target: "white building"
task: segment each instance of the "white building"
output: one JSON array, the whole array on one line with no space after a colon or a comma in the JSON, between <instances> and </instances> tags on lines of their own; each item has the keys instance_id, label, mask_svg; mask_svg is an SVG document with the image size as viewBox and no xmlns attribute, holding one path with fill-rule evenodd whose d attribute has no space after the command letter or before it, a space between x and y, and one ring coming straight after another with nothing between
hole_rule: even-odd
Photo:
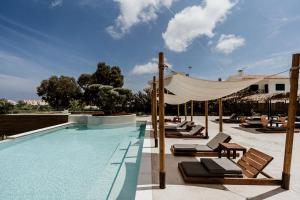
<instances>
[{"instance_id":1,"label":"white building","mask_svg":"<svg viewBox=\"0 0 300 200\"><path fill-rule=\"evenodd\" d=\"M262 80L256 84L254 84L249 87L250 91L260 93L270 93L268 94L276 93L280 93L289 92L290 86L290 82L289 77L280 75L269 76L267 75L252 75L244 74L243 70L239 70L237 74L235 75L229 76L227 80L229 81L240 80L246 80L258 78L263 78L263 80Z\"/></svg>"},{"instance_id":2,"label":"white building","mask_svg":"<svg viewBox=\"0 0 300 200\"><path fill-rule=\"evenodd\" d=\"M30 105L37 106L48 105L48 103L42 100L38 99L28 99L26 100L22 100L25 104Z\"/></svg>"}]
</instances>

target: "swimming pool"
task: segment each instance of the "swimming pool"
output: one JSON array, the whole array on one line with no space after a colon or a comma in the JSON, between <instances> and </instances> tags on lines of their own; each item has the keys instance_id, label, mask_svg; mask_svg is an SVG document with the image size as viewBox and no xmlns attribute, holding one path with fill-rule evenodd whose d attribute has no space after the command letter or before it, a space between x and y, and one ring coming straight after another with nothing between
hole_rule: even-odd
<instances>
[{"instance_id":1,"label":"swimming pool","mask_svg":"<svg viewBox=\"0 0 300 200\"><path fill-rule=\"evenodd\" d=\"M139 171L145 128L145 123L135 123L135 124L112 126L103 126L95 128L91 128L84 125L73 125L57 129L50 131L46 131L6 142L0 144L0 199L11 200L40 200L44 199L51 200L55 200L60 199L67 200L122 199L134 199Z\"/></svg>"}]
</instances>

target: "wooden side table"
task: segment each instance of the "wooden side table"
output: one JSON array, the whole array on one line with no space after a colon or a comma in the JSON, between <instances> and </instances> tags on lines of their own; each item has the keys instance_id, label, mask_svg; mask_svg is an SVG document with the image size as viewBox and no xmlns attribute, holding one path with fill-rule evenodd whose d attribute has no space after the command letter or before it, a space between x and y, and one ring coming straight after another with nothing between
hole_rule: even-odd
<instances>
[{"instance_id":1,"label":"wooden side table","mask_svg":"<svg viewBox=\"0 0 300 200\"><path fill-rule=\"evenodd\" d=\"M231 152L232 150L233 159L237 158L236 157L236 152L238 151L242 151L244 155L245 154L247 149L244 147L236 143L219 143L219 157L220 159L222 154L222 150L223 150L227 152L227 158L230 158Z\"/></svg>"}]
</instances>

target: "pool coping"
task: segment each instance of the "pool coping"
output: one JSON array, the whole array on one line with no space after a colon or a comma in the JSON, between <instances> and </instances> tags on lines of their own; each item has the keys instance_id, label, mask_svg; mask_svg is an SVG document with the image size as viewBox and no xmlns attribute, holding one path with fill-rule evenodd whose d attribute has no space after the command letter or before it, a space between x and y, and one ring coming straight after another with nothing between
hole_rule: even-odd
<instances>
[{"instance_id":1,"label":"pool coping","mask_svg":"<svg viewBox=\"0 0 300 200\"><path fill-rule=\"evenodd\" d=\"M141 121L146 123L145 133L142 151L142 154L138 179L136 190L136 193L135 200L152 200L153 198L153 194L151 189L148 188L152 188L152 160L151 156L152 148L154 148L154 142L151 136L152 125L148 124L148 121ZM140 121L136 120L138 121L136 122L142 122Z\"/></svg>"},{"instance_id":2,"label":"pool coping","mask_svg":"<svg viewBox=\"0 0 300 200\"><path fill-rule=\"evenodd\" d=\"M24 132L22 133L9 136L7 136L8 141L10 139L15 139L26 136L41 132L47 131L53 129L71 125L75 124L77 123L70 122L66 122L68 123L64 123L56 125L43 128L30 131Z\"/></svg>"}]
</instances>

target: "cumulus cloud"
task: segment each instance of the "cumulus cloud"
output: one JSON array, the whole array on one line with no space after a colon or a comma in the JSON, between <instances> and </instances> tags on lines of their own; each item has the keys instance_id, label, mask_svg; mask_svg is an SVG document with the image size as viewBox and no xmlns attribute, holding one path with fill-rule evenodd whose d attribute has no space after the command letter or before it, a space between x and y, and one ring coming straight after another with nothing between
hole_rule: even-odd
<instances>
[{"instance_id":1,"label":"cumulus cloud","mask_svg":"<svg viewBox=\"0 0 300 200\"><path fill-rule=\"evenodd\" d=\"M129 32L132 27L140 23L146 23L154 20L157 19L157 15L160 8L165 7L169 8L175 0L113 0L118 3L120 7L120 14L115 21L114 25L110 26L106 28L107 32L115 39L122 38L125 34Z\"/></svg>"},{"instance_id":2,"label":"cumulus cloud","mask_svg":"<svg viewBox=\"0 0 300 200\"><path fill-rule=\"evenodd\" d=\"M63 2L63 0L51 0L50 2L50 6L51 8L58 7L62 6Z\"/></svg>"},{"instance_id":3,"label":"cumulus cloud","mask_svg":"<svg viewBox=\"0 0 300 200\"><path fill-rule=\"evenodd\" d=\"M157 58L152 58L150 62L143 64L139 65L135 65L131 72L131 74L136 75L150 74L157 73L158 71L158 62ZM166 61L165 61L167 66L171 68L172 68L172 65L170 64Z\"/></svg>"},{"instance_id":4,"label":"cumulus cloud","mask_svg":"<svg viewBox=\"0 0 300 200\"><path fill-rule=\"evenodd\" d=\"M216 50L223 53L228 54L232 52L236 49L244 45L245 43L245 39L243 37L232 35L234 34L226 35L222 34L220 37L216 46Z\"/></svg>"},{"instance_id":5,"label":"cumulus cloud","mask_svg":"<svg viewBox=\"0 0 300 200\"><path fill-rule=\"evenodd\" d=\"M188 7L184 9L180 12L175 15L169 22L166 30L162 35L166 45L169 49L175 52L181 52L186 51L187 47L197 38L202 36L213 37L214 35L213 31L218 23L224 21L230 10L238 1L226 0L204 0L203 4L198 6L194 6Z\"/></svg>"}]
</instances>

